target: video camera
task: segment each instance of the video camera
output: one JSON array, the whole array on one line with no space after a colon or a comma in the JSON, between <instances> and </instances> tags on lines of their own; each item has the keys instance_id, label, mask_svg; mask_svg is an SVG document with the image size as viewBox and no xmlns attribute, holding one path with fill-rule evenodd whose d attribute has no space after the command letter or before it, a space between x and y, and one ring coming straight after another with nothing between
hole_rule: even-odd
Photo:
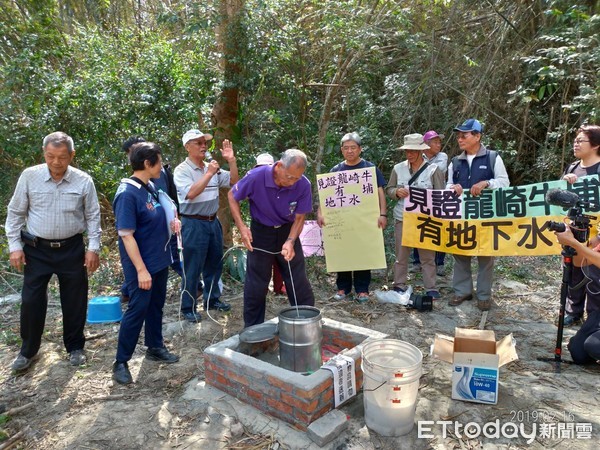
<instances>
[{"instance_id":1,"label":"video camera","mask_svg":"<svg viewBox=\"0 0 600 450\"><path fill-rule=\"evenodd\" d=\"M545 200L548 204L570 209L569 210L566 217L571 221L569 226L576 240L582 243L588 242L589 237L589 233L591 226L589 221L597 219L595 216L588 215L583 213L584 209L592 207L590 202L580 200L578 195L570 191L559 189L551 189L546 193ZM563 232L566 230L566 224L563 222L547 221L547 228L552 231Z\"/></svg>"},{"instance_id":2,"label":"video camera","mask_svg":"<svg viewBox=\"0 0 600 450\"><path fill-rule=\"evenodd\" d=\"M410 300L406 306L410 309L415 309L420 312L425 311L431 311L433 308L433 300L431 296L416 294L412 293L410 296Z\"/></svg>"}]
</instances>

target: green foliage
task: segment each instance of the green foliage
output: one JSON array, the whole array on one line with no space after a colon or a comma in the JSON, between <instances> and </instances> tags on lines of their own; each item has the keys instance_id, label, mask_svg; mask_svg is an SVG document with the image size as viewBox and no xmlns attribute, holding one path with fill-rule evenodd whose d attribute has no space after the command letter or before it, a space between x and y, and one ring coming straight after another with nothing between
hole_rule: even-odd
<instances>
[{"instance_id":1,"label":"green foliage","mask_svg":"<svg viewBox=\"0 0 600 450\"><path fill-rule=\"evenodd\" d=\"M451 157L459 151L449 130L467 117L477 117L485 123L485 142L502 152L513 184L553 179L571 159L570 138L580 123L600 121L598 21L592 2L546 0L538 2L425 0L406 2L343 0L320 1L244 0L239 21L227 29L235 48L248 50L224 63L216 34L223 19L220 0L196 1L188 0L131 2L54 0L0 0L0 112L0 162L5 172L0 184L0 216L5 217L5 207L21 169L42 161L40 148L43 135L60 128L74 137L77 151L75 163L92 174L106 208L121 177L129 172L119 144L130 135L141 135L162 145L167 160L177 165L186 155L179 138L185 129L208 121L216 97L230 86L240 87L240 107L234 129L234 146L242 173L254 165L254 156L267 150L277 158L284 149L297 147L307 152L311 163L306 173L311 179L340 161L339 140L344 133L355 130L363 137L365 158L376 163L386 176L403 155L395 150L405 134L435 129L447 135L444 149ZM237 72L223 70L233 66Z\"/></svg>"},{"instance_id":2,"label":"green foliage","mask_svg":"<svg viewBox=\"0 0 600 450\"><path fill-rule=\"evenodd\" d=\"M589 14L592 8L566 1L550 1L545 11L546 19L545 24L532 42L532 47L530 53L520 58L524 65L522 83L509 93L511 102L518 101L522 104L528 104L530 109L547 122L547 132L544 146L537 157L536 166L557 176L571 159L570 150L571 139L576 129L583 123L598 123L600 119L600 92L598 86L598 73L600 69L600 47L596 33L600 25L600 14Z\"/></svg>"},{"instance_id":3,"label":"green foliage","mask_svg":"<svg viewBox=\"0 0 600 450\"><path fill-rule=\"evenodd\" d=\"M0 333L0 342L5 345L10 346L15 346L21 343L21 339L18 333L16 333L12 330L1 330ZM2 425L1 422L0 425Z\"/></svg>"},{"instance_id":4,"label":"green foliage","mask_svg":"<svg viewBox=\"0 0 600 450\"><path fill-rule=\"evenodd\" d=\"M53 130L62 130L74 137L77 153L75 164L93 175L100 196L111 199L119 179L128 172L125 159L120 147L122 141L133 134L141 135L162 145L167 159L177 163L185 157L180 138L184 130L197 124L197 107L209 104L212 95L210 70L204 52L180 48L179 44L189 47L189 41L167 40L158 33L125 31L113 35L94 28L79 28L71 36L64 36L64 44L50 46L31 34L21 40L22 49L14 59L0 69L0 107L4 112L0 120L1 154L4 165L8 163L8 176L3 180L4 206L20 171L26 166L41 162L41 139Z\"/></svg>"}]
</instances>

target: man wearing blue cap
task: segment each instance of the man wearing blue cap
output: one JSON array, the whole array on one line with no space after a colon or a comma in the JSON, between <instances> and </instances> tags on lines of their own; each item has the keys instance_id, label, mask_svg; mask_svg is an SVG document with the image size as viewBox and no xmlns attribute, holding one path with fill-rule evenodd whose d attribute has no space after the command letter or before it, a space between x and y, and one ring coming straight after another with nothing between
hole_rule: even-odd
<instances>
[{"instance_id":1,"label":"man wearing blue cap","mask_svg":"<svg viewBox=\"0 0 600 450\"><path fill-rule=\"evenodd\" d=\"M460 196L466 188L474 196L479 196L485 188L493 189L503 187L508 187L510 183L506 169L501 157L493 150L489 150L481 143L482 129L481 123L475 119L468 119L454 129L462 153L453 158L448 168L448 182L446 188L454 190ZM457 306L466 300L473 300L473 282L471 272L471 256L459 255L454 255L453 287L455 296L448 303L452 306ZM484 312L490 309L492 300L491 290L492 286L494 260L492 256L478 256L477 297L477 307Z\"/></svg>"}]
</instances>

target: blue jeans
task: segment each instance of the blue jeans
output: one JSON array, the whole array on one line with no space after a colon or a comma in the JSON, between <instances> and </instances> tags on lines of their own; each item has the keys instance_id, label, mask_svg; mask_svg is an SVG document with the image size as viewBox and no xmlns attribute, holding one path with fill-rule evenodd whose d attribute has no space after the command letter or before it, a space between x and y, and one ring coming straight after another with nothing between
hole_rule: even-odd
<instances>
[{"instance_id":1,"label":"blue jeans","mask_svg":"<svg viewBox=\"0 0 600 450\"><path fill-rule=\"evenodd\" d=\"M589 314L587 319L575 335L570 340L568 344L568 348L575 363L580 364L594 363L596 361L600 360L600 310L596 310Z\"/></svg>"},{"instance_id":2,"label":"blue jeans","mask_svg":"<svg viewBox=\"0 0 600 450\"><path fill-rule=\"evenodd\" d=\"M121 321L119 332L116 362L126 362L130 360L136 346L143 325L145 324L145 345L150 348L157 348L164 347L162 332L163 309L166 297L168 273L168 267L152 275L152 286L150 290L139 289L137 277L126 282L126 287L130 295L130 301Z\"/></svg>"},{"instance_id":3,"label":"blue jeans","mask_svg":"<svg viewBox=\"0 0 600 450\"><path fill-rule=\"evenodd\" d=\"M589 314L600 309L600 268L590 265L583 268L575 266L573 268L571 282L568 291L568 296L566 302L566 313L576 317L583 317L584 310ZM580 282L585 279L587 279L586 283L577 290L571 289L581 283Z\"/></svg>"},{"instance_id":4,"label":"blue jeans","mask_svg":"<svg viewBox=\"0 0 600 450\"><path fill-rule=\"evenodd\" d=\"M218 284L222 271L223 241L222 228L218 219L208 221L185 217L182 217L183 258L184 274L182 281L182 290L181 313L196 312L196 298L199 278L201 274L204 282L203 296L205 303L208 299L210 291L210 303L219 300L221 293Z\"/></svg>"}]
</instances>

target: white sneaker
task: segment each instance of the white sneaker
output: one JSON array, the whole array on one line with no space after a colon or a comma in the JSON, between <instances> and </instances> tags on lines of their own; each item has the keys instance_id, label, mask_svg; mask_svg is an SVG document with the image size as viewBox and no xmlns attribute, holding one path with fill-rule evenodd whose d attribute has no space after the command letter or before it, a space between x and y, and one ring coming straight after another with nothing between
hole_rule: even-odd
<instances>
[{"instance_id":1,"label":"white sneaker","mask_svg":"<svg viewBox=\"0 0 600 450\"><path fill-rule=\"evenodd\" d=\"M339 301L343 300L347 298L347 294L342 290L341 290L337 292L333 297L334 300Z\"/></svg>"}]
</instances>

